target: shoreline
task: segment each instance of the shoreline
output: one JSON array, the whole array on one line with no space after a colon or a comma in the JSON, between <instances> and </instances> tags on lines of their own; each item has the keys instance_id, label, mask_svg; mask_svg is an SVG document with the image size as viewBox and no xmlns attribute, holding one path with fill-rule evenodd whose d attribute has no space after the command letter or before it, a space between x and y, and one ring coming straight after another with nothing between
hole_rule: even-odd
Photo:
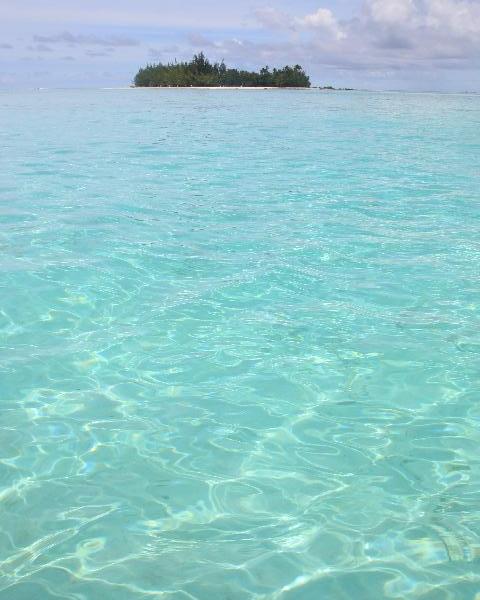
<instances>
[{"instance_id":1,"label":"shoreline","mask_svg":"<svg viewBox=\"0 0 480 600\"><path fill-rule=\"evenodd\" d=\"M262 86L193 86L129 86L133 89L151 89L174 90L242 90L253 91L257 90L262 91L267 91L281 89L293 89L297 90L310 89L312 88L285 88Z\"/></svg>"},{"instance_id":2,"label":"shoreline","mask_svg":"<svg viewBox=\"0 0 480 600\"><path fill-rule=\"evenodd\" d=\"M310 91L314 90L319 91L355 91L357 90L346 88L336 88L316 86L306 87L299 87L259 86L132 86L134 85L122 89L137 89L148 90L152 89L159 90L211 90L258 91L286 90L305 91ZM102 88L105 89L119 89L117 88Z\"/></svg>"}]
</instances>

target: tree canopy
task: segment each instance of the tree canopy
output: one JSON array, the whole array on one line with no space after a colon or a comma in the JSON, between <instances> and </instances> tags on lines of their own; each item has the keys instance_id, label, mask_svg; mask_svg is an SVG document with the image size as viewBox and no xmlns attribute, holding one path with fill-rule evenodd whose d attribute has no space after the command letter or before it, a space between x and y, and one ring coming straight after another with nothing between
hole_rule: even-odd
<instances>
[{"instance_id":1,"label":"tree canopy","mask_svg":"<svg viewBox=\"0 0 480 600\"><path fill-rule=\"evenodd\" d=\"M259 72L254 72L227 67L223 61L213 63L208 60L202 52L194 56L190 62L178 62L150 64L139 70L134 79L135 86L140 87L198 87L306 87L310 87L310 79L300 65L289 66L279 69L270 70L268 66L263 67Z\"/></svg>"}]
</instances>

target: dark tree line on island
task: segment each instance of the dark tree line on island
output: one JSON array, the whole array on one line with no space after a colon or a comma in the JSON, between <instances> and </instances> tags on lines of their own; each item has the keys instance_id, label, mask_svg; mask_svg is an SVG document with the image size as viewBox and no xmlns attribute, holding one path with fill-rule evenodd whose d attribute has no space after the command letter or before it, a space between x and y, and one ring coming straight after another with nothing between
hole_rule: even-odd
<instances>
[{"instance_id":1,"label":"dark tree line on island","mask_svg":"<svg viewBox=\"0 0 480 600\"><path fill-rule=\"evenodd\" d=\"M223 61L212 63L201 53L194 56L190 62L176 62L165 64L152 64L140 69L134 79L135 87L188 87L192 86L207 87L300 87L310 88L310 80L300 65L286 66L282 69L276 69L270 70L267 66L256 72L228 68Z\"/></svg>"}]
</instances>

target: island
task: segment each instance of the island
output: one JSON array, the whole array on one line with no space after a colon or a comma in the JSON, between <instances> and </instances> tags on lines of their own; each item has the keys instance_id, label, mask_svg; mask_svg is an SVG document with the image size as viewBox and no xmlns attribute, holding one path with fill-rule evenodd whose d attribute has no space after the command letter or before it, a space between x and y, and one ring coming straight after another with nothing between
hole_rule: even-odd
<instances>
[{"instance_id":1,"label":"island","mask_svg":"<svg viewBox=\"0 0 480 600\"><path fill-rule=\"evenodd\" d=\"M202 52L195 55L190 62L177 62L150 64L139 70L134 79L134 87L220 87L307 88L311 86L310 79L300 65L286 66L280 69L265 67L261 68L258 72L228 68L223 61L219 62L211 62Z\"/></svg>"}]
</instances>

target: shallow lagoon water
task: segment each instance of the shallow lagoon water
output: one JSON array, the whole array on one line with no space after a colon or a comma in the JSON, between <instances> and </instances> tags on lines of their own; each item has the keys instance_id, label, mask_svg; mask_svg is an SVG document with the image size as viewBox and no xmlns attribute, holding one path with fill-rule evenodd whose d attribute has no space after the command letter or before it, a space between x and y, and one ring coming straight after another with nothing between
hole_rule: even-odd
<instances>
[{"instance_id":1,"label":"shallow lagoon water","mask_svg":"<svg viewBox=\"0 0 480 600\"><path fill-rule=\"evenodd\" d=\"M405 598L472 600L480 598L480 159L480 97L467 95L330 93L316 91L142 90L50 91L0 93L0 598L11 600L245 600L289 600Z\"/></svg>"}]
</instances>

